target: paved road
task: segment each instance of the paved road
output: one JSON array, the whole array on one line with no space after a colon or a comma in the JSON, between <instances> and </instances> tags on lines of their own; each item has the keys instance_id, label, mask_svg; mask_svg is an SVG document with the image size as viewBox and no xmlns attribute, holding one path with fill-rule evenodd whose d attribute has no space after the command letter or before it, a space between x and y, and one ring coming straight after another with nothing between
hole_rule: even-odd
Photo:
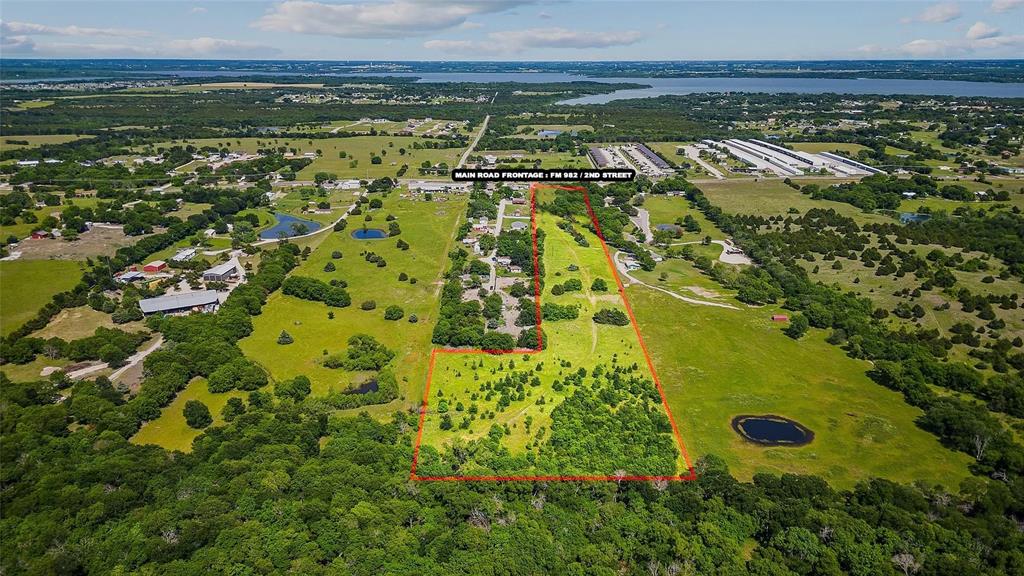
<instances>
[{"instance_id":1,"label":"paved road","mask_svg":"<svg viewBox=\"0 0 1024 576\"><path fill-rule=\"evenodd\" d=\"M724 179L725 177L720 171L699 157L698 149L694 146L688 145L683 147L688 157L696 162L701 166L716 179Z\"/></svg>"},{"instance_id":2,"label":"paved road","mask_svg":"<svg viewBox=\"0 0 1024 576\"><path fill-rule=\"evenodd\" d=\"M627 279L632 283L638 284L664 293L672 297L692 304L717 307L737 310L735 309L740 309L730 304L718 302L713 302L686 297L661 287L645 283L630 274L624 263L620 258L623 253L620 251L616 251L614 258L619 274Z\"/></svg>"},{"instance_id":3,"label":"paved road","mask_svg":"<svg viewBox=\"0 0 1024 576\"><path fill-rule=\"evenodd\" d=\"M728 250L737 248L736 246L724 241L718 240L712 240L712 243L722 246L723 250L719 257L720 261L730 264L738 264L749 265L754 263L744 252L729 254ZM701 241L689 241L691 242L674 243L670 246L690 245L703 243Z\"/></svg>"},{"instance_id":4,"label":"paved road","mask_svg":"<svg viewBox=\"0 0 1024 576\"><path fill-rule=\"evenodd\" d=\"M463 166L485 132L491 115L486 115L480 129L471 143L460 159L457 165L457 169Z\"/></svg>"},{"instance_id":5,"label":"paved road","mask_svg":"<svg viewBox=\"0 0 1024 576\"><path fill-rule=\"evenodd\" d=\"M163 337L161 334L154 343L146 349L135 353L127 359L127 364L114 372L110 375L110 379L114 380L130 368L142 361L150 354L160 347L163 342ZM95 365L70 372L66 375L73 379L79 379L101 371L110 367L106 362Z\"/></svg>"},{"instance_id":6,"label":"paved road","mask_svg":"<svg viewBox=\"0 0 1024 576\"><path fill-rule=\"evenodd\" d=\"M490 275L488 285L491 291L496 290L496 248L487 256L487 260L490 264ZM503 199L499 203L497 215L497 219L494 233L495 237L499 236L501 232L506 208L508 204L508 200Z\"/></svg>"},{"instance_id":7,"label":"paved road","mask_svg":"<svg viewBox=\"0 0 1024 576\"><path fill-rule=\"evenodd\" d=\"M650 227L649 211L642 208L637 208L638 213L637 216L630 216L630 220L643 232L645 238L645 242L649 243L653 241L654 237Z\"/></svg>"}]
</instances>

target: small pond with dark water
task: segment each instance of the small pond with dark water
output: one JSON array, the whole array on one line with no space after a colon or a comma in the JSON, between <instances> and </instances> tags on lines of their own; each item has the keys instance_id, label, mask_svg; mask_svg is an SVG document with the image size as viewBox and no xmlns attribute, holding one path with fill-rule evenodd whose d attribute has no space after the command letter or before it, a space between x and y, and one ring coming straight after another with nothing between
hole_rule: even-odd
<instances>
[{"instance_id":1,"label":"small pond with dark water","mask_svg":"<svg viewBox=\"0 0 1024 576\"><path fill-rule=\"evenodd\" d=\"M931 218L931 214L917 213L904 212L899 214L899 218L902 223L916 223L923 222Z\"/></svg>"},{"instance_id":2,"label":"small pond with dark water","mask_svg":"<svg viewBox=\"0 0 1024 576\"><path fill-rule=\"evenodd\" d=\"M765 446L801 446L810 443L814 437L814 433L800 423L784 417L773 415L740 415L732 419L732 429L746 439Z\"/></svg>"},{"instance_id":3,"label":"small pond with dark water","mask_svg":"<svg viewBox=\"0 0 1024 576\"><path fill-rule=\"evenodd\" d=\"M345 392L345 394L365 394L373 392L377 392L379 389L378 382L375 378L367 381L362 384L357 388L352 389Z\"/></svg>"},{"instance_id":4,"label":"small pond with dark water","mask_svg":"<svg viewBox=\"0 0 1024 576\"><path fill-rule=\"evenodd\" d=\"M301 218L286 213L276 212L274 214L277 222L274 226L261 232L259 235L261 239L278 239L282 237L291 237L306 234L317 230L321 228L321 224L313 221Z\"/></svg>"},{"instance_id":5,"label":"small pond with dark water","mask_svg":"<svg viewBox=\"0 0 1024 576\"><path fill-rule=\"evenodd\" d=\"M362 228L353 231L351 235L353 238L362 240L365 239L380 239L387 238L388 234L385 230L373 228Z\"/></svg>"}]
</instances>

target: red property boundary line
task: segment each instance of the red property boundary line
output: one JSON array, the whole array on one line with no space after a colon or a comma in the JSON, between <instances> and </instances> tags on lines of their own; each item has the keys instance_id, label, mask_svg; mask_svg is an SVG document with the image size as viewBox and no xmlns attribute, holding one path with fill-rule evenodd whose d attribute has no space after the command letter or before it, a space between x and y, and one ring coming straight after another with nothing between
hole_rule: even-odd
<instances>
[{"instance_id":1,"label":"red property boundary line","mask_svg":"<svg viewBox=\"0 0 1024 576\"><path fill-rule=\"evenodd\" d=\"M426 385L420 410L418 429L409 478L415 481L655 481L694 481L697 477L674 417L668 404L665 393L652 361L616 267L614 263L585 188L534 183L530 186L531 230L533 249L534 287L537 340L536 349L523 349L501 350L434 348L431 353ZM541 329L540 278L537 233L536 206L536 190L542 187L582 192L586 207L638 340L648 367L653 378L672 428L673 434L683 456L688 471L687 475L507 475L461 475L425 476L416 474L436 356L440 354L482 354L493 355L516 354L535 354L543 351L543 338Z\"/></svg>"}]
</instances>

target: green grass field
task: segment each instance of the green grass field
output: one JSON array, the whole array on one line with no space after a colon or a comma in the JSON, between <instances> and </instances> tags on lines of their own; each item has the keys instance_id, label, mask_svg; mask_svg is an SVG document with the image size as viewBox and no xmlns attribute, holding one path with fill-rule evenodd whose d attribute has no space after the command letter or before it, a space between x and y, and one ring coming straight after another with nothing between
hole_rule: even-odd
<instances>
[{"instance_id":1,"label":"green grass field","mask_svg":"<svg viewBox=\"0 0 1024 576\"><path fill-rule=\"evenodd\" d=\"M761 216L786 215L789 208L796 208L801 214L812 208L832 209L841 214L852 218L860 224L892 222L890 218L882 215L865 213L852 205L826 200L815 200L790 187L778 179L757 180L703 182L698 186L712 202L727 212L737 214L756 214ZM819 183L826 186L843 180L838 179L821 180L811 179L800 179L801 184Z\"/></svg>"},{"instance_id":2,"label":"green grass field","mask_svg":"<svg viewBox=\"0 0 1024 576\"><path fill-rule=\"evenodd\" d=\"M95 310L88 306L81 306L62 310L43 328L35 332L30 336L38 338L44 338L58 337L67 341L83 338L93 335L97 327L115 328L129 332L146 331L144 323L140 321L121 324L114 324L109 314Z\"/></svg>"},{"instance_id":3,"label":"green grass field","mask_svg":"<svg viewBox=\"0 0 1024 576\"><path fill-rule=\"evenodd\" d=\"M12 261L0 261L0 335L6 336L36 315L40 308L48 302L57 293L68 290L77 284L81 277L85 265L79 262L63 260L16 260Z\"/></svg>"},{"instance_id":4,"label":"green grass field","mask_svg":"<svg viewBox=\"0 0 1024 576\"><path fill-rule=\"evenodd\" d=\"M236 390L224 393L211 393L204 378L194 378L175 398L170 404L162 409L160 418L144 423L140 429L131 439L133 443L141 445L150 444L158 445L168 450L176 450L184 452L191 452L193 440L200 435L203 431L189 427L184 418L183 411L186 402L190 400L198 400L207 405L213 418L212 427L224 424L221 412L229 399L235 397L245 399L249 393Z\"/></svg>"},{"instance_id":5,"label":"green grass field","mask_svg":"<svg viewBox=\"0 0 1024 576\"><path fill-rule=\"evenodd\" d=\"M614 361L621 366L637 365L642 376L651 378L633 325L619 326L595 324L590 317L601 308L625 309L615 286L614 277L597 237L579 227L590 244L587 248L579 247L571 236L556 226L557 218L547 213L538 213L538 227L546 232L544 255L546 282L541 301L565 305L576 304L580 306L579 318L572 320L544 321L543 327L548 343L547 350L531 355L442 354L437 356L431 388L430 407L424 425L422 443L439 449L450 444L484 436L493 424L507 425L511 433L500 440L513 454L523 454L538 436L540 427L550 429L552 411L571 390L556 391L552 387L555 380L581 367L589 370L600 364L610 367ZM514 361L516 370L530 369L540 380L540 386L528 387L526 400L515 400L504 410L497 410L497 399L471 398L483 381L507 368L510 361ZM477 403L481 412L497 411L494 418L474 420L468 430L456 427L447 431L440 429L441 417L436 408L442 398L453 406L458 402ZM555 296L552 292L553 286L570 278L580 278L584 290ZM626 470L631 474L668 474L685 471L681 453L674 470ZM597 277L605 279L611 288L607 293L592 293L589 285ZM612 474L612 470L573 470L574 474ZM650 404L651 410L664 410L660 402ZM558 362L570 362L571 367L561 368ZM580 270L573 272L568 270L569 265L576 265Z\"/></svg>"},{"instance_id":6,"label":"green grass field","mask_svg":"<svg viewBox=\"0 0 1024 576\"><path fill-rule=\"evenodd\" d=\"M677 196L650 195L645 198L642 208L648 210L650 215L650 224L653 231L660 224L675 224L676 220L689 215L693 217L701 227L701 233L685 232L678 241L685 242L699 240L707 235L717 240L724 240L726 235L711 223L699 210L690 207L689 201L685 197Z\"/></svg>"},{"instance_id":7,"label":"green grass field","mask_svg":"<svg viewBox=\"0 0 1024 576\"><path fill-rule=\"evenodd\" d=\"M856 155L859 151L868 149L867 147L859 144L835 142L787 142L795 150L811 153L832 152L837 150Z\"/></svg>"},{"instance_id":8,"label":"green grass field","mask_svg":"<svg viewBox=\"0 0 1024 576\"><path fill-rule=\"evenodd\" d=\"M510 165L516 168L533 168L536 160L540 160L542 169L569 168L588 168L592 166L588 158L574 155L568 152L545 152L541 151L531 152L524 150L499 150L495 151L474 151L473 155L485 156L492 155L498 157L498 164L502 166ZM520 158L512 158L513 154L522 156Z\"/></svg>"},{"instance_id":9,"label":"green grass field","mask_svg":"<svg viewBox=\"0 0 1024 576\"><path fill-rule=\"evenodd\" d=\"M351 307L328 309L325 305L275 293L270 298L261 315L254 318L255 333L239 343L246 355L264 366L277 381L304 374L313 381L314 395L348 389L354 378L353 374L321 366L322 352L337 353L345 349L349 336L368 333L398 353L393 364L403 400L385 407L367 407L384 413L416 404L425 382L431 334L436 318L440 286L438 280L447 264L447 246L452 245L457 224L465 209L465 200L440 203L403 199L392 193L384 202L384 208L372 211L375 220L366 226L387 228L386 214L395 215L402 229L401 238L411 245L405 252L396 247L397 238L361 241L351 238L351 232L362 225L362 217L353 217L348 229L339 233L329 232L307 260L293 274L320 278L326 281L332 278L345 279L353 303ZM383 320L384 309L391 304L402 306L406 316L398 322ZM363 259L360 253L367 249L386 258L387 266L381 269ZM277 345L276 340L282 329L293 335L295 343L288 346ZM362 311L359 304L372 298L378 304L375 311ZM418 280L415 285L397 280L401 271ZM327 262L336 262L337 271L332 273L322 271ZM332 251L342 251L343 259L332 260ZM417 315L419 322L414 324L407 322L410 315ZM332 321L326 317L329 309L336 315Z\"/></svg>"},{"instance_id":10,"label":"green grass field","mask_svg":"<svg viewBox=\"0 0 1024 576\"><path fill-rule=\"evenodd\" d=\"M13 135L0 137L0 151L28 148L34 148L50 144L60 144L93 137L92 135ZM25 109L43 107L37 104L49 105L53 102L43 103L26 102L22 104ZM28 144L23 144L19 142L26 142L27 140ZM36 104L32 106L26 106L29 104Z\"/></svg>"},{"instance_id":11,"label":"green grass field","mask_svg":"<svg viewBox=\"0 0 1024 576\"><path fill-rule=\"evenodd\" d=\"M781 310L774 306L733 310L688 304L641 286L626 289L691 457L713 454L724 458L735 476L749 480L755 472L820 474L836 487L850 488L860 479L877 476L900 482L927 481L955 488L968 474L969 457L943 448L935 437L917 428L913 422L922 412L906 404L900 395L871 382L865 374L869 364L847 358L841 349L825 343L823 331L813 330L799 342L782 335L783 325L771 322L770 315ZM774 414L792 418L814 431L815 441L804 447L763 447L744 440L731 429L731 418L741 414Z\"/></svg>"}]
</instances>

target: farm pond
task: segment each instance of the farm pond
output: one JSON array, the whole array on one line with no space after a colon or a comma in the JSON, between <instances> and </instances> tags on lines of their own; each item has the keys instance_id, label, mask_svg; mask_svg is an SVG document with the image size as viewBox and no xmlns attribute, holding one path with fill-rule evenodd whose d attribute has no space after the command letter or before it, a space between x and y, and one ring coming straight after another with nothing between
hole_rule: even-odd
<instances>
[{"instance_id":1,"label":"farm pond","mask_svg":"<svg viewBox=\"0 0 1024 576\"><path fill-rule=\"evenodd\" d=\"M734 431L746 440L767 446L800 446L808 444L814 439L814 433L800 423L784 417L773 415L741 415L733 418L731 423Z\"/></svg>"}]
</instances>

